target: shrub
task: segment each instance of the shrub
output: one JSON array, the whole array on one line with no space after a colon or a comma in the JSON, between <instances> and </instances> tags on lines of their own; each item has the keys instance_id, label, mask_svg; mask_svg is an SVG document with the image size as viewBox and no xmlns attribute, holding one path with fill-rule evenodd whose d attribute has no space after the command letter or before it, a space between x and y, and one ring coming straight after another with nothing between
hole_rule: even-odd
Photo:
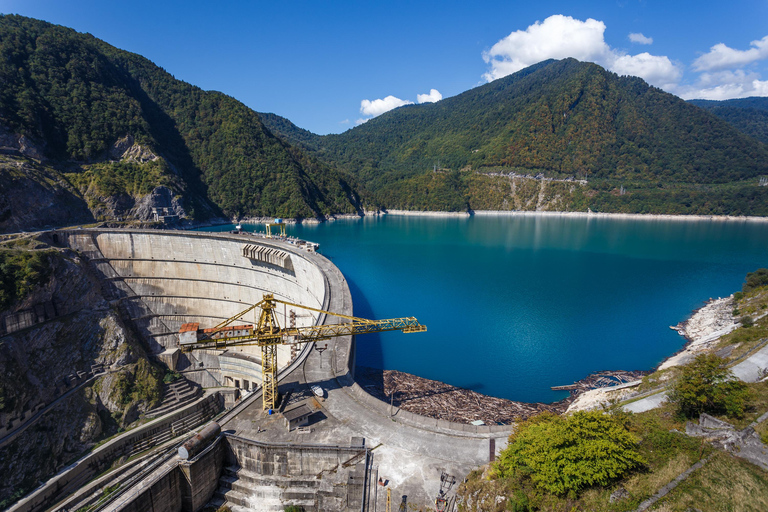
<instances>
[{"instance_id":1,"label":"shrub","mask_svg":"<svg viewBox=\"0 0 768 512\"><path fill-rule=\"evenodd\" d=\"M682 367L681 375L675 384L670 395L670 400L677 404L678 412L685 417L694 418L704 412L714 414L724 414L735 417L742 417L745 409L751 397L751 393L746 384L736 379L732 374L730 370L724 367L725 360L713 354L701 354L690 364Z\"/></svg>"},{"instance_id":2,"label":"shrub","mask_svg":"<svg viewBox=\"0 0 768 512\"><path fill-rule=\"evenodd\" d=\"M596 485L607 485L645 462L636 450L637 441L618 418L595 411L577 413L567 417L558 416L546 413L532 418L520 424L510 438L508 447L502 452L494 468L500 477L511 476L529 478L538 488L557 495L575 495L584 488Z\"/></svg>"},{"instance_id":3,"label":"shrub","mask_svg":"<svg viewBox=\"0 0 768 512\"><path fill-rule=\"evenodd\" d=\"M746 280L742 288L743 293L747 293L761 287L768 286L768 269L762 268L757 270L746 275Z\"/></svg>"},{"instance_id":4,"label":"shrub","mask_svg":"<svg viewBox=\"0 0 768 512\"><path fill-rule=\"evenodd\" d=\"M55 251L0 250L0 311L10 308L15 303L25 298L34 288L47 282L51 272L51 268L57 255Z\"/></svg>"}]
</instances>

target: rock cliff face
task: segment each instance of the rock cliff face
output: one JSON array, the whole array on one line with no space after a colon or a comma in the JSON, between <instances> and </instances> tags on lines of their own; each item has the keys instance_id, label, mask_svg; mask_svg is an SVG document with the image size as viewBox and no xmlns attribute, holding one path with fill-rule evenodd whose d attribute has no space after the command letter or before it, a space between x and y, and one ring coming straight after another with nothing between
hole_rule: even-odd
<instances>
[{"instance_id":1,"label":"rock cliff face","mask_svg":"<svg viewBox=\"0 0 768 512\"><path fill-rule=\"evenodd\" d=\"M117 160L138 163L144 163L150 161L155 161L161 158L149 149L142 146L136 143L132 135L129 134L115 142L110 150L109 155L112 160Z\"/></svg>"},{"instance_id":2,"label":"rock cliff face","mask_svg":"<svg viewBox=\"0 0 768 512\"><path fill-rule=\"evenodd\" d=\"M46 226L62 226L79 223L89 223L94 221L94 217L80 193L56 171L36 162L22 158L11 157L0 154L0 232L16 232L34 229L40 229Z\"/></svg>"},{"instance_id":3,"label":"rock cliff face","mask_svg":"<svg viewBox=\"0 0 768 512\"><path fill-rule=\"evenodd\" d=\"M103 438L115 433L159 401L161 372L150 364L142 347L130 329L123 323L118 312L102 296L99 282L76 253L63 249L51 257L50 279L15 304L10 311L2 312L0 352L0 426L1 438L29 420L35 412L53 403L57 407L46 413L9 443L0 446L0 473L5 476L0 483L0 509L36 486L39 481L51 475ZM26 311L39 311L42 303L47 314L37 316L38 323L6 334L10 319ZM77 388L88 379L94 366L102 366L107 373ZM60 397L74 389L65 399Z\"/></svg>"},{"instance_id":4,"label":"rock cliff face","mask_svg":"<svg viewBox=\"0 0 768 512\"><path fill-rule=\"evenodd\" d=\"M23 156L40 160L42 159L45 151L45 144L34 142L24 135L13 133L5 126L0 123L0 152L13 154L17 153Z\"/></svg>"},{"instance_id":5,"label":"rock cliff face","mask_svg":"<svg viewBox=\"0 0 768 512\"><path fill-rule=\"evenodd\" d=\"M71 225L92 223L98 221L130 221L149 222L160 221L164 218L175 217L174 221L186 218L188 214L183 206L183 197L175 193L168 186L156 186L147 193L120 193L105 196L97 187L85 183L78 187L67 178L78 173L63 173L45 164L26 158L0 154L0 233L18 232ZM120 153L120 161L138 165L161 160L156 154L134 143Z\"/></svg>"}]
</instances>

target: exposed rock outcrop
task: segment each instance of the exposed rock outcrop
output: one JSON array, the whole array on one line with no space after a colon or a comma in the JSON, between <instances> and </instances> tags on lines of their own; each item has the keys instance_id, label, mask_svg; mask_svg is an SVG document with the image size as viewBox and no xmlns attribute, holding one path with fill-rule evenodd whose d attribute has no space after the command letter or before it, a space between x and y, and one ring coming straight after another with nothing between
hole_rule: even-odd
<instances>
[{"instance_id":1,"label":"exposed rock outcrop","mask_svg":"<svg viewBox=\"0 0 768 512\"><path fill-rule=\"evenodd\" d=\"M706 438L713 446L727 451L738 457L743 458L759 466L764 470L768 470L768 449L752 426L746 428L740 431L735 429L731 424L713 417L707 414L700 414L699 423L686 422L686 435Z\"/></svg>"},{"instance_id":2,"label":"exposed rock outcrop","mask_svg":"<svg viewBox=\"0 0 768 512\"><path fill-rule=\"evenodd\" d=\"M141 220L151 221L155 220L155 212L160 216L176 215L179 219L186 217L186 212L181 203L181 198L177 196L167 187L163 186L158 186L151 193L144 196L137 200L134 207L130 213L131 216Z\"/></svg>"},{"instance_id":3,"label":"exposed rock outcrop","mask_svg":"<svg viewBox=\"0 0 768 512\"><path fill-rule=\"evenodd\" d=\"M147 162L159 160L161 158L151 150L136 143L133 136L129 134L114 143L110 149L109 154L110 159L142 164Z\"/></svg>"},{"instance_id":4,"label":"exposed rock outcrop","mask_svg":"<svg viewBox=\"0 0 768 512\"><path fill-rule=\"evenodd\" d=\"M733 315L734 300L732 296L708 301L704 306L695 311L689 319L671 328L686 338L689 342L682 351L667 359L659 367L659 371L675 366L683 365L690 361L698 354L708 350L717 343L720 337L731 332L739 326L738 321Z\"/></svg>"},{"instance_id":5,"label":"exposed rock outcrop","mask_svg":"<svg viewBox=\"0 0 768 512\"><path fill-rule=\"evenodd\" d=\"M48 226L64 226L72 224L94 222L94 217L80 193L54 170L29 160L0 155L0 232L15 232L38 229Z\"/></svg>"},{"instance_id":6,"label":"exposed rock outcrop","mask_svg":"<svg viewBox=\"0 0 768 512\"><path fill-rule=\"evenodd\" d=\"M45 148L45 144L34 141L22 134L13 133L6 127L0 124L0 153L13 154L18 154L30 158L41 160L44 158Z\"/></svg>"}]
</instances>

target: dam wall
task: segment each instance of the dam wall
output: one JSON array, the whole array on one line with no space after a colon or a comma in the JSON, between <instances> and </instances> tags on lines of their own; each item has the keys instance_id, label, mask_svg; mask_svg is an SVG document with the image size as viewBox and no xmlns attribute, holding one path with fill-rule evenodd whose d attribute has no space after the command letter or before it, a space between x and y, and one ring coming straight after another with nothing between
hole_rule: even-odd
<instances>
[{"instance_id":1,"label":"dam wall","mask_svg":"<svg viewBox=\"0 0 768 512\"><path fill-rule=\"evenodd\" d=\"M178 331L183 323L199 323L201 328L211 328L263 299L263 294L270 293L278 299L319 309L327 309L329 292L326 277L316 261L318 256L284 242L266 240L244 235L150 230L95 229L59 230L53 234L54 243L71 247L86 256L101 280L105 295L131 319L146 340L151 353L176 370L189 372L186 377L206 387L224 385L250 389L261 383L260 348L253 345L229 348L226 359L208 354L178 354ZM297 327L313 325L321 321L317 313L295 308L295 323ZM283 326L289 325L292 307L277 304L277 320ZM278 346L278 367L286 366L292 357L290 346ZM257 320L252 312L233 322L236 326L252 324Z\"/></svg>"}]
</instances>

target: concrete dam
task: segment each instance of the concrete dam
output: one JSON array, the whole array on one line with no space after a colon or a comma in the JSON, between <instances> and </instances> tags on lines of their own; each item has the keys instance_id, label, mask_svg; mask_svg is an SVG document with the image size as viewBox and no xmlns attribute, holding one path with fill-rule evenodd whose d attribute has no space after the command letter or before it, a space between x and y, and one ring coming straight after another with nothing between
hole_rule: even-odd
<instances>
[{"instance_id":1,"label":"concrete dam","mask_svg":"<svg viewBox=\"0 0 768 512\"><path fill-rule=\"evenodd\" d=\"M291 505L307 510L385 510L388 487L396 504L402 500L417 506L433 506L445 473L462 479L469 471L493 459L506 443L510 426L467 425L418 416L372 397L354 381L356 340L348 335L331 339L317 350L310 344L278 347L280 409L273 415L261 410L261 358L259 346L185 352L179 350L179 331L183 324L199 323L201 329L213 327L261 300L266 292L278 299L352 317L354 305L344 276L328 259L296 243L244 234L112 229L73 229L47 233L52 244L77 250L94 270L104 295L139 332L153 356L205 391L198 401L131 431L105 445L16 504L11 510L81 509L86 504L93 510L197 511L225 504L236 512L248 510L281 510ZM221 424L221 433L209 447L187 460L180 460L174 442L184 442L193 431L200 431L211 419ZM282 327L293 323L299 327L339 322L335 317L282 306L275 312ZM138 456L134 469L123 467L91 481L109 460ZM112 499L96 504L101 487L119 488ZM304 426L294 429L289 414L304 410ZM232 324L254 324L251 313ZM325 393L321 398L310 389L319 384Z\"/></svg>"},{"instance_id":2,"label":"concrete dam","mask_svg":"<svg viewBox=\"0 0 768 512\"><path fill-rule=\"evenodd\" d=\"M178 348L178 332L183 323L196 322L203 328L211 328L261 300L265 293L272 293L276 298L320 309L328 309L330 294L328 281L313 255L298 249L292 251L290 244L272 244L263 239L249 243L235 237L205 233L154 231L119 231L95 232L78 230L56 234L60 241L86 255L107 282L112 298L120 303L146 339L150 351L171 368L204 387L228 386L250 391L261 383L261 363L259 347L239 347L224 351L198 351L183 355ZM313 325L323 319L304 311L295 311L296 326ZM278 346L278 367L285 367L292 356L289 346ZM278 318L283 326L289 324L287 307ZM238 323L252 324L249 318L243 318Z\"/></svg>"}]
</instances>

